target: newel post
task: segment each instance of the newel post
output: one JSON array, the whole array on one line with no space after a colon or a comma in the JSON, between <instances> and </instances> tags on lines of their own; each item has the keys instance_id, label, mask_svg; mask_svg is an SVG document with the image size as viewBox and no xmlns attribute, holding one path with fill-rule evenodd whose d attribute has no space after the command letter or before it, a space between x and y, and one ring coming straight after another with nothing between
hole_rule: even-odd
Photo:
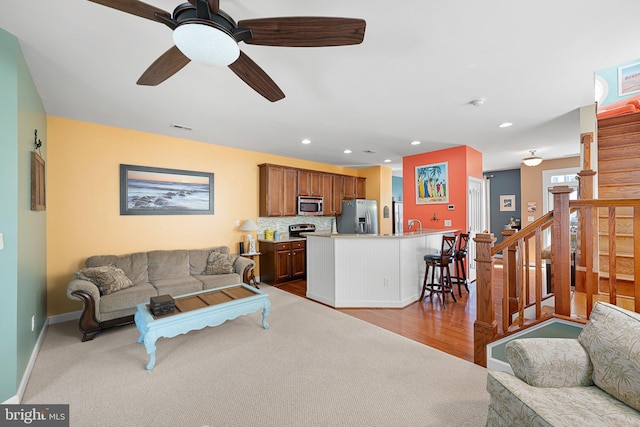
<instances>
[{"instance_id":1,"label":"newel post","mask_svg":"<svg viewBox=\"0 0 640 427\"><path fill-rule=\"evenodd\" d=\"M474 240L476 247L476 310L477 316L474 325L474 363L486 367L487 362L486 357L486 345L494 339L497 334L497 324L495 320L493 290L493 282L494 260L491 254L491 250L496 240L492 234L488 233L477 234Z\"/></svg>"},{"instance_id":2,"label":"newel post","mask_svg":"<svg viewBox=\"0 0 640 427\"><path fill-rule=\"evenodd\" d=\"M573 189L567 186L555 186L549 191L553 194L554 200L554 211L553 218L551 247L552 261L552 272L555 300L555 313L561 315L570 316L571 309L570 305L571 283L571 260L570 237L570 220L569 197Z\"/></svg>"}]
</instances>

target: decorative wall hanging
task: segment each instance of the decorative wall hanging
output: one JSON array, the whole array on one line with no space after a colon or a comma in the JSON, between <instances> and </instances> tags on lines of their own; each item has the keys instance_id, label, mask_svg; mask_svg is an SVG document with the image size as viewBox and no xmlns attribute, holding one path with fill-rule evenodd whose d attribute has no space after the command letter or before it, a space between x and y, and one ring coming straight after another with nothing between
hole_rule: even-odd
<instances>
[{"instance_id":1,"label":"decorative wall hanging","mask_svg":"<svg viewBox=\"0 0 640 427\"><path fill-rule=\"evenodd\" d=\"M120 215L171 215L214 214L214 173L169 169L120 164Z\"/></svg>"},{"instance_id":2,"label":"decorative wall hanging","mask_svg":"<svg viewBox=\"0 0 640 427\"><path fill-rule=\"evenodd\" d=\"M443 162L435 164L419 166L415 167L416 185L416 204L435 204L448 203L449 199L448 162Z\"/></svg>"},{"instance_id":3,"label":"decorative wall hanging","mask_svg":"<svg viewBox=\"0 0 640 427\"><path fill-rule=\"evenodd\" d=\"M618 68L618 96L625 96L640 92L640 63L629 64Z\"/></svg>"},{"instance_id":4,"label":"decorative wall hanging","mask_svg":"<svg viewBox=\"0 0 640 427\"><path fill-rule=\"evenodd\" d=\"M501 195L500 198L500 211L515 211L516 209L516 200L515 202L516 196L514 195Z\"/></svg>"},{"instance_id":5,"label":"decorative wall hanging","mask_svg":"<svg viewBox=\"0 0 640 427\"><path fill-rule=\"evenodd\" d=\"M42 141L37 137L37 128L34 132L34 151L31 152L31 210L38 211L46 211L45 172L45 162L41 156L35 150L39 150L42 145Z\"/></svg>"}]
</instances>

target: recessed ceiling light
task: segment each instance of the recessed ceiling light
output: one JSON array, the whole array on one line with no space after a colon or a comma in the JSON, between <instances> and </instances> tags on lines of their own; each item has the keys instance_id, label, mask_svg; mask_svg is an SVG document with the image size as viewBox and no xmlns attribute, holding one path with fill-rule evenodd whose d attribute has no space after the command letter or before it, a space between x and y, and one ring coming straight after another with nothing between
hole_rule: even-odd
<instances>
[{"instance_id":1,"label":"recessed ceiling light","mask_svg":"<svg viewBox=\"0 0 640 427\"><path fill-rule=\"evenodd\" d=\"M415 140L411 142L411 145L419 145L422 143L419 141Z\"/></svg>"},{"instance_id":2,"label":"recessed ceiling light","mask_svg":"<svg viewBox=\"0 0 640 427\"><path fill-rule=\"evenodd\" d=\"M344 152L345 154L349 154L353 152L349 149L345 149Z\"/></svg>"},{"instance_id":3,"label":"recessed ceiling light","mask_svg":"<svg viewBox=\"0 0 640 427\"><path fill-rule=\"evenodd\" d=\"M311 143L311 140L307 139L303 139L301 142L301 143L306 145Z\"/></svg>"},{"instance_id":4,"label":"recessed ceiling light","mask_svg":"<svg viewBox=\"0 0 640 427\"><path fill-rule=\"evenodd\" d=\"M389 159L385 159L384 161L385 163L389 163L392 161Z\"/></svg>"},{"instance_id":5,"label":"recessed ceiling light","mask_svg":"<svg viewBox=\"0 0 640 427\"><path fill-rule=\"evenodd\" d=\"M512 126L514 124L510 122L504 122L497 126L500 128L507 128Z\"/></svg>"}]
</instances>

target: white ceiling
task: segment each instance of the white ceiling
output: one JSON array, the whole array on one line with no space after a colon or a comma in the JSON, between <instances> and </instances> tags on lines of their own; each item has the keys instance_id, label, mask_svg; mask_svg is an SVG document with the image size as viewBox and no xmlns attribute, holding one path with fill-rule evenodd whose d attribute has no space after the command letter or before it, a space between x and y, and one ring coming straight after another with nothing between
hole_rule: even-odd
<instances>
[{"instance_id":1,"label":"white ceiling","mask_svg":"<svg viewBox=\"0 0 640 427\"><path fill-rule=\"evenodd\" d=\"M579 107L593 103L593 72L640 57L640 47L635 31L640 13L639 0L483 0L436 1L410 0L398 2L374 0L307 1L295 0L220 0L221 8L237 20L281 16L340 16L366 19L367 25L363 45L325 48L290 48L241 45L241 49L265 70L287 95L285 99L271 104L243 83L231 70L192 63L156 88L135 85L142 72L173 44L171 30L162 24L123 13L85 0L1 0L0 27L17 36L47 114L336 165L358 167L385 164L399 170L403 156L466 144L482 152L484 170L517 168L530 149L547 159L576 155L579 151ZM172 13L181 0L147 0L151 4ZM471 99L487 98L483 107L470 106ZM192 132L170 128L173 123L193 127ZM515 123L511 128L499 129L497 125L506 121ZM299 144L304 137L313 140L310 145ZM418 146L409 145L415 139L423 142ZM347 155L342 152L347 147L354 153Z\"/></svg>"}]
</instances>

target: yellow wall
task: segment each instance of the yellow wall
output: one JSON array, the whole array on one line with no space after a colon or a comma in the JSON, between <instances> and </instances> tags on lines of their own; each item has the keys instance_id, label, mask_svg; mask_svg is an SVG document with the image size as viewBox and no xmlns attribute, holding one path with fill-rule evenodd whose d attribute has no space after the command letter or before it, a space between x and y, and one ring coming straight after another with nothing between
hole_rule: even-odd
<instances>
[{"instance_id":1,"label":"yellow wall","mask_svg":"<svg viewBox=\"0 0 640 427\"><path fill-rule=\"evenodd\" d=\"M366 198L370 200L378 200L378 218L379 228L378 232L381 234L392 234L391 204L392 200L392 169L382 166L376 166L358 170L358 176L366 178ZM389 214L388 218L384 218L384 208L386 205L389 209Z\"/></svg>"},{"instance_id":2,"label":"yellow wall","mask_svg":"<svg viewBox=\"0 0 640 427\"><path fill-rule=\"evenodd\" d=\"M47 120L47 309L49 316L81 309L81 303L66 299L66 287L75 270L82 268L87 256L103 254L120 254L150 250L204 247L218 245L226 245L232 248L244 237L234 222L258 218L258 163L270 163L357 176L357 170L175 138L49 116ZM124 164L210 172L214 172L214 215L191 215L121 216L119 212L119 164Z\"/></svg>"}]
</instances>

